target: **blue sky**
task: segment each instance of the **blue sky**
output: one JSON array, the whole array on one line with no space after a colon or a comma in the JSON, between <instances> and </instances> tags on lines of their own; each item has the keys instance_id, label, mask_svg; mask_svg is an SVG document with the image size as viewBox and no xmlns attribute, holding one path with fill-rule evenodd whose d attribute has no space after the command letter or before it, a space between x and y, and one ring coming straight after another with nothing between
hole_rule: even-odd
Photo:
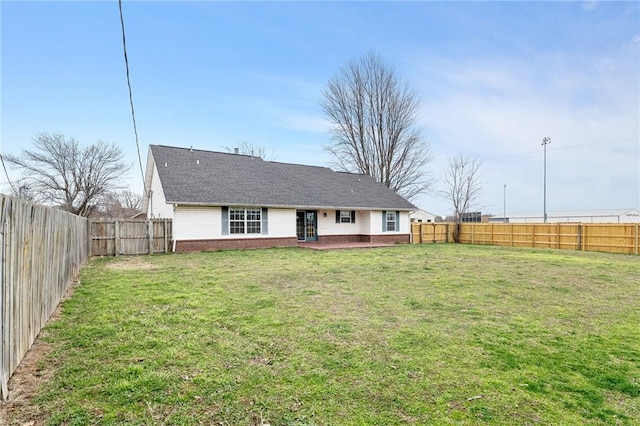
<instances>
[{"instance_id":1,"label":"blue sky","mask_svg":"<svg viewBox=\"0 0 640 426\"><path fill-rule=\"evenodd\" d=\"M423 104L417 123L428 137L435 159L427 168L436 182L432 193L413 200L420 207L443 216L451 211L448 201L438 196L444 168L452 155L478 156L483 162L483 196L476 207L486 213L502 214L505 183L508 212L543 211L543 137L552 137L547 153L547 210L640 208L640 2L174 2L124 1L123 5L131 79L142 158L145 162L149 143L219 150L243 140L274 150L277 161L329 166L330 158L322 147L329 143L328 126L320 107L322 89L347 61L373 48L415 89ZM40 132L60 132L87 144L100 140L119 144L133 165L127 182L136 192L142 189L127 90L117 1L1 2L1 152L17 154ZM0 191L7 191L6 177L1 174Z\"/></svg>"}]
</instances>

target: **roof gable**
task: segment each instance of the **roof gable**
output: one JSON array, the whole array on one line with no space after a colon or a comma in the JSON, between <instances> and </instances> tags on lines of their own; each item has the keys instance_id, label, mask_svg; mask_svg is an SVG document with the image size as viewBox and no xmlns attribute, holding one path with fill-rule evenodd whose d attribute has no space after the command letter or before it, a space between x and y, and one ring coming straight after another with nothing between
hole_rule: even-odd
<instances>
[{"instance_id":1,"label":"roof gable","mask_svg":"<svg viewBox=\"0 0 640 426\"><path fill-rule=\"evenodd\" d=\"M366 175L338 172L322 167L265 161L260 158L244 155L156 145L150 145L149 161L154 161L167 203L213 205L243 205L359 209L382 209L415 210L415 206L388 188Z\"/></svg>"}]
</instances>

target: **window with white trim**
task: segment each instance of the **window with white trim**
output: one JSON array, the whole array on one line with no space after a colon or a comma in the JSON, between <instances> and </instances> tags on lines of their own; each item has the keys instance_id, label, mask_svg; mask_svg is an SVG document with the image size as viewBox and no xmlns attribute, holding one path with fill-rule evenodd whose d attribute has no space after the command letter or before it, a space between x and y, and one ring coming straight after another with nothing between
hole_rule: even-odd
<instances>
[{"instance_id":1,"label":"window with white trim","mask_svg":"<svg viewBox=\"0 0 640 426\"><path fill-rule=\"evenodd\" d=\"M386 231L396 231L397 227L396 228L397 222L397 216L395 211L387 211L386 214Z\"/></svg>"},{"instance_id":2,"label":"window with white trim","mask_svg":"<svg viewBox=\"0 0 640 426\"><path fill-rule=\"evenodd\" d=\"M357 213L353 210L336 210L336 223L355 223L355 213Z\"/></svg>"},{"instance_id":3,"label":"window with white trim","mask_svg":"<svg viewBox=\"0 0 640 426\"><path fill-rule=\"evenodd\" d=\"M261 208L247 208L229 207L229 232L232 234L261 234Z\"/></svg>"}]
</instances>

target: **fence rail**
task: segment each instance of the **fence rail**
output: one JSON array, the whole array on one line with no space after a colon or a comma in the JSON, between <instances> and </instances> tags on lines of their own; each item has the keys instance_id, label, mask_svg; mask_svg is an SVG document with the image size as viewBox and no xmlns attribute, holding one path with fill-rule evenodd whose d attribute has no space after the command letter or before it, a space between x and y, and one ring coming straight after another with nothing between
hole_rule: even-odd
<instances>
[{"instance_id":1,"label":"fence rail","mask_svg":"<svg viewBox=\"0 0 640 426\"><path fill-rule=\"evenodd\" d=\"M172 230L172 221L168 219L152 219L148 220L104 220L91 222L91 256L100 256L139 255L143 254L166 253L171 250Z\"/></svg>"},{"instance_id":2,"label":"fence rail","mask_svg":"<svg viewBox=\"0 0 640 426\"><path fill-rule=\"evenodd\" d=\"M2 370L0 380L0 399L8 399L8 381L63 297L73 279L89 256L89 220L65 212L33 204L0 194L0 317L1 321L0 366Z\"/></svg>"},{"instance_id":3,"label":"fence rail","mask_svg":"<svg viewBox=\"0 0 640 426\"><path fill-rule=\"evenodd\" d=\"M640 224L631 223L625 224L561 223L516 223L512 224L496 223L462 223L460 227L460 243L521 247L548 248L566 250L574 250L632 254L640 255ZM452 223L411 223L412 243L441 243L452 242L456 224Z\"/></svg>"}]
</instances>

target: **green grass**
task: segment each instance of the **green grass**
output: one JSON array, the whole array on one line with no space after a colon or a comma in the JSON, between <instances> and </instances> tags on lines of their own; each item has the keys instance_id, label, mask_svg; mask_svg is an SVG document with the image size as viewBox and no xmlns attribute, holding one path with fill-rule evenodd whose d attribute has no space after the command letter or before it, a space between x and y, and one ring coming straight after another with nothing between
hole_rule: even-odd
<instances>
[{"instance_id":1,"label":"green grass","mask_svg":"<svg viewBox=\"0 0 640 426\"><path fill-rule=\"evenodd\" d=\"M49 424L217 424L246 425L266 423L273 425L514 424L638 424L640 420L640 259L631 256L576 252L532 250L448 244L403 246L380 249L321 251L282 249L96 259L83 269L80 287L64 305L62 318L46 328L47 339L54 349L45 361L54 376L32 404L49 417Z\"/></svg>"}]
</instances>

